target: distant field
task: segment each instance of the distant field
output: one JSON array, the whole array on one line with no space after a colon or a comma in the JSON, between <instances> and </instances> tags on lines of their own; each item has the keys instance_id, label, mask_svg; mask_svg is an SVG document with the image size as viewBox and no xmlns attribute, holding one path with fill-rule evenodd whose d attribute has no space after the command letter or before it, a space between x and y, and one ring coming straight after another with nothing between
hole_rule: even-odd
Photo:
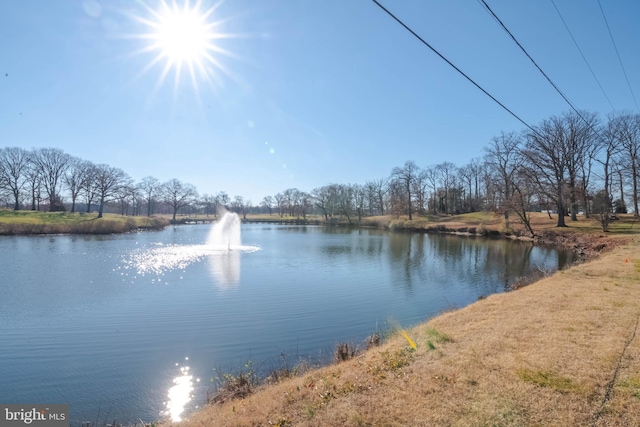
<instances>
[{"instance_id":1,"label":"distant field","mask_svg":"<svg viewBox=\"0 0 640 427\"><path fill-rule=\"evenodd\" d=\"M411 221L405 216L398 217L388 215L363 218L363 225L374 225L399 230L403 229L410 230L418 230L441 225L449 229L454 229L475 227L502 232L506 232L503 215L490 212L477 212L457 215L432 215L420 216L414 215ZM640 221L631 214L620 214L618 220L610 222L608 235L619 234L640 234ZM561 228L562 232L595 233L602 233L601 227L596 218L586 218L582 215L578 215L578 221L571 221L568 216L566 220L567 227ZM552 214L551 219L547 213L533 212L531 216L531 225L536 233L551 230L561 231L556 227L557 215ZM510 230L524 233L524 227L514 214L510 218Z\"/></svg>"},{"instance_id":2,"label":"distant field","mask_svg":"<svg viewBox=\"0 0 640 427\"><path fill-rule=\"evenodd\" d=\"M41 212L37 211L24 211L0 210L0 234L5 235L36 234L107 234L127 232L138 229L159 229L169 224L165 218L156 218L124 216L113 214L105 214L103 218L98 219L96 213Z\"/></svg>"},{"instance_id":3,"label":"distant field","mask_svg":"<svg viewBox=\"0 0 640 427\"><path fill-rule=\"evenodd\" d=\"M104 234L124 232L142 228L151 229L162 228L169 224L172 215L155 215L150 218L142 216L125 216L114 214L104 214L104 218L98 219L96 213L41 212L0 209L0 234L59 234L63 233L80 234ZM360 224L355 216L351 218L353 225L370 226L395 230L426 231L442 226L449 230L468 229L486 230L505 232L503 215L491 212L476 212L457 215L414 215L411 221L405 216L396 216L390 215L363 217ZM610 222L608 235L625 234L640 234L640 221L631 214L620 214L618 220ZM567 227L561 231L571 233L602 233L600 225L594 217L589 219L579 214L578 221L573 222L567 217ZM553 214L550 219L547 213L531 213L531 221L534 231L539 232L556 229L557 216ZM245 219L250 220L276 222L287 222L304 219L302 217L274 214L248 214ZM510 219L510 231L526 234L522 225L516 217ZM310 223L325 222L323 215L306 215L306 221ZM346 217L329 218L332 224L348 225ZM188 218L197 219L217 220L215 215L193 215ZM188 217L184 215L176 219L180 220Z\"/></svg>"}]
</instances>

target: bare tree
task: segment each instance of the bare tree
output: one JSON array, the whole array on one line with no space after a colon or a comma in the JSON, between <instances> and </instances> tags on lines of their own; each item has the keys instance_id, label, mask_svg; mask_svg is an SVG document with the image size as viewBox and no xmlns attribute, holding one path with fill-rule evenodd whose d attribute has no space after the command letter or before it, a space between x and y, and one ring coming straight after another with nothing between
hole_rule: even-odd
<instances>
[{"instance_id":1,"label":"bare tree","mask_svg":"<svg viewBox=\"0 0 640 427\"><path fill-rule=\"evenodd\" d=\"M401 183L404 190L404 202L405 202L409 220L412 220L413 189L414 183L417 179L420 172L419 167L412 161L406 161L403 168L397 167L392 170L392 179L396 180Z\"/></svg>"},{"instance_id":2,"label":"bare tree","mask_svg":"<svg viewBox=\"0 0 640 427\"><path fill-rule=\"evenodd\" d=\"M634 210L634 217L640 216L639 208L638 193L640 166L640 115L623 114L617 118L616 123L617 136L624 151L624 155L621 163L628 172L632 188L632 198Z\"/></svg>"},{"instance_id":3,"label":"bare tree","mask_svg":"<svg viewBox=\"0 0 640 427\"><path fill-rule=\"evenodd\" d=\"M60 194L60 184L71 160L71 156L56 148L40 148L33 151L33 160L36 164L45 190L50 204L50 211L64 210L64 207Z\"/></svg>"},{"instance_id":4,"label":"bare tree","mask_svg":"<svg viewBox=\"0 0 640 427\"><path fill-rule=\"evenodd\" d=\"M86 189L93 177L94 170L94 166L91 162L82 160L75 157L70 157L69 166L63 178L64 183L68 189L71 196L72 206L70 211L75 213L76 201L82 191Z\"/></svg>"},{"instance_id":5,"label":"bare tree","mask_svg":"<svg viewBox=\"0 0 640 427\"><path fill-rule=\"evenodd\" d=\"M607 231L609 222L610 222L612 213L612 195L611 186L613 181L612 176L612 168L615 157L621 150L620 142L617 136L617 121L615 115L610 115L607 124L600 131L601 138L598 142L599 150L603 152L603 159L593 158L603 166L603 187L601 191L596 192L593 203L593 208L602 226L603 231Z\"/></svg>"},{"instance_id":6,"label":"bare tree","mask_svg":"<svg viewBox=\"0 0 640 427\"><path fill-rule=\"evenodd\" d=\"M241 196L234 196L230 204L231 211L237 214L241 214L244 204L244 198Z\"/></svg>"},{"instance_id":7,"label":"bare tree","mask_svg":"<svg viewBox=\"0 0 640 427\"><path fill-rule=\"evenodd\" d=\"M196 188L192 184L184 183L179 180L174 178L163 184L162 191L164 201L172 207L173 211L173 221L175 221L177 212L182 208L190 204L198 196Z\"/></svg>"},{"instance_id":8,"label":"bare tree","mask_svg":"<svg viewBox=\"0 0 640 427\"><path fill-rule=\"evenodd\" d=\"M102 218L105 204L116 198L121 190L121 187L126 184L129 178L121 169L104 164L99 164L95 166L93 178L94 180L96 193L99 203L99 207L98 218Z\"/></svg>"},{"instance_id":9,"label":"bare tree","mask_svg":"<svg viewBox=\"0 0 640 427\"><path fill-rule=\"evenodd\" d=\"M350 225L354 224L351 219L353 215L354 205L353 188L351 185L339 184L336 189L338 198L339 210L340 214L346 217Z\"/></svg>"},{"instance_id":10,"label":"bare tree","mask_svg":"<svg viewBox=\"0 0 640 427\"><path fill-rule=\"evenodd\" d=\"M365 204L367 197L366 199L367 194L366 189L364 186L357 184L353 184L351 187L352 189L354 208L358 216L358 222L360 223L362 220L366 206Z\"/></svg>"},{"instance_id":11,"label":"bare tree","mask_svg":"<svg viewBox=\"0 0 640 427\"><path fill-rule=\"evenodd\" d=\"M431 212L435 215L437 212L438 206L437 199L438 173L435 166L428 166L424 171L424 179L427 185L431 191L431 195L429 203Z\"/></svg>"},{"instance_id":12,"label":"bare tree","mask_svg":"<svg viewBox=\"0 0 640 427\"><path fill-rule=\"evenodd\" d=\"M577 221L577 213L579 209L580 187L588 184L589 182L580 184L581 173L582 171L582 179L587 179L587 167L590 175L590 155L596 142L598 119L596 113L590 113L582 110L580 114L573 112L566 113L562 117L562 122L564 130L563 147L564 151L563 155L566 165L570 207L572 221Z\"/></svg>"},{"instance_id":13,"label":"bare tree","mask_svg":"<svg viewBox=\"0 0 640 427\"><path fill-rule=\"evenodd\" d=\"M37 164L33 160L33 152L30 152L30 161L27 168L25 172L25 176L26 184L29 190L31 198L31 210L35 211L39 209L42 196L42 181L41 176L39 172Z\"/></svg>"},{"instance_id":14,"label":"bare tree","mask_svg":"<svg viewBox=\"0 0 640 427\"><path fill-rule=\"evenodd\" d=\"M542 195L555 203L557 211L557 227L566 227L565 219L566 207L564 190L566 185L567 163L565 157L566 132L562 118L554 116L535 127L535 131L528 133L525 148L522 152L526 159L527 170L529 178L535 183Z\"/></svg>"},{"instance_id":15,"label":"bare tree","mask_svg":"<svg viewBox=\"0 0 640 427\"><path fill-rule=\"evenodd\" d=\"M97 199L98 195L98 185L96 175L98 172L97 166L90 162L88 173L90 174L90 178L82 190L82 193L84 197L87 211L85 212L89 213L93 210L91 210L93 202Z\"/></svg>"},{"instance_id":16,"label":"bare tree","mask_svg":"<svg viewBox=\"0 0 640 427\"><path fill-rule=\"evenodd\" d=\"M522 166L522 158L519 154L521 142L519 137L514 133L501 133L501 135L493 138L489 146L485 148L486 154L486 162L496 180L495 187L500 196L501 202L499 208L502 212L504 216L505 228L509 229L510 225L509 220L509 214L514 188L514 182L516 173Z\"/></svg>"},{"instance_id":17,"label":"bare tree","mask_svg":"<svg viewBox=\"0 0 640 427\"><path fill-rule=\"evenodd\" d=\"M314 189L311 194L312 200L316 207L321 211L324 216L326 221L328 221L330 216L334 215L338 201L337 185L335 183Z\"/></svg>"},{"instance_id":18,"label":"bare tree","mask_svg":"<svg viewBox=\"0 0 640 427\"><path fill-rule=\"evenodd\" d=\"M252 206L252 202L250 200L246 200L246 202L242 196L235 196L233 200L230 205L232 211L238 214L241 214L246 221L246 214L250 211Z\"/></svg>"},{"instance_id":19,"label":"bare tree","mask_svg":"<svg viewBox=\"0 0 640 427\"><path fill-rule=\"evenodd\" d=\"M139 190L143 195L145 202L147 206L147 216L150 217L152 212L152 206L156 198L161 194L162 186L157 178L150 176L145 176L138 185Z\"/></svg>"},{"instance_id":20,"label":"bare tree","mask_svg":"<svg viewBox=\"0 0 640 427\"><path fill-rule=\"evenodd\" d=\"M443 191L439 204L442 212L446 214L453 213L454 209L454 204L449 190L454 187L455 173L457 168L452 162L444 162L435 166L438 175L439 181L442 187Z\"/></svg>"},{"instance_id":21,"label":"bare tree","mask_svg":"<svg viewBox=\"0 0 640 427\"><path fill-rule=\"evenodd\" d=\"M116 200L120 207L120 213L122 216L129 215L129 209L131 208L134 215L135 215L135 207L136 199L138 195L138 190L133 181L129 176L125 175L124 179L120 183L118 190L114 196L114 200Z\"/></svg>"},{"instance_id":22,"label":"bare tree","mask_svg":"<svg viewBox=\"0 0 640 427\"><path fill-rule=\"evenodd\" d=\"M387 179L383 178L372 180L365 183L367 189L369 201L368 202L371 216L375 212L380 215L385 215L385 198L387 194L388 190L387 183Z\"/></svg>"},{"instance_id":23,"label":"bare tree","mask_svg":"<svg viewBox=\"0 0 640 427\"><path fill-rule=\"evenodd\" d=\"M231 200L227 193L223 191L218 192L215 197L216 203L216 207L215 214L217 217L218 213L218 207L220 206L226 209L230 206Z\"/></svg>"},{"instance_id":24,"label":"bare tree","mask_svg":"<svg viewBox=\"0 0 640 427\"><path fill-rule=\"evenodd\" d=\"M512 188L509 199L506 202L507 209L513 211L520 220L531 237L535 237L535 233L531 225L531 219L530 214L532 201L534 193L534 186L529 175L527 174L525 169L518 167L513 176L511 184ZM523 163L517 160L516 162L521 164Z\"/></svg>"},{"instance_id":25,"label":"bare tree","mask_svg":"<svg viewBox=\"0 0 640 427\"><path fill-rule=\"evenodd\" d=\"M212 213L216 213L216 197L213 195L207 194L203 194L200 201L202 206L203 206L205 213L207 217Z\"/></svg>"},{"instance_id":26,"label":"bare tree","mask_svg":"<svg viewBox=\"0 0 640 427\"><path fill-rule=\"evenodd\" d=\"M29 152L19 147L9 147L0 150L0 186L7 188L12 193L14 201L14 210L18 210L20 206L21 193L27 181L27 176L30 160Z\"/></svg>"},{"instance_id":27,"label":"bare tree","mask_svg":"<svg viewBox=\"0 0 640 427\"><path fill-rule=\"evenodd\" d=\"M273 206L275 202L274 198L271 196L266 196L262 199L261 204L261 206L265 208L268 212L271 217L272 214Z\"/></svg>"},{"instance_id":28,"label":"bare tree","mask_svg":"<svg viewBox=\"0 0 640 427\"><path fill-rule=\"evenodd\" d=\"M282 217L284 212L284 208L285 198L284 194L280 193L276 193L278 194L274 195L274 199L276 203L280 217Z\"/></svg>"},{"instance_id":29,"label":"bare tree","mask_svg":"<svg viewBox=\"0 0 640 427\"><path fill-rule=\"evenodd\" d=\"M415 202L415 207L420 215L424 215L426 212L426 208L428 204L428 186L429 188L428 172L424 169L419 171L416 178L413 182L413 191Z\"/></svg>"}]
</instances>

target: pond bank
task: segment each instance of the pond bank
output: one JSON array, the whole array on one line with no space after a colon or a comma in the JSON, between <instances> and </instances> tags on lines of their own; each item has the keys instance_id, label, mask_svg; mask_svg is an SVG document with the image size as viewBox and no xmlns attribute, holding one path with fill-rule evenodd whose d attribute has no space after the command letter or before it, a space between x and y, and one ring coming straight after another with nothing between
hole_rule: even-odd
<instances>
[{"instance_id":1,"label":"pond bank","mask_svg":"<svg viewBox=\"0 0 640 427\"><path fill-rule=\"evenodd\" d=\"M169 221L162 217L125 216L114 214L106 214L101 218L95 213L48 212L0 210L0 235L31 235L54 234L74 234L97 235L125 233L140 230L160 230L169 225Z\"/></svg>"},{"instance_id":2,"label":"pond bank","mask_svg":"<svg viewBox=\"0 0 640 427\"><path fill-rule=\"evenodd\" d=\"M318 369L264 388L243 399L207 406L179 425L249 426L253 425L308 426L343 425L351 426L378 425L640 425L640 341L637 332L640 309L640 241L629 240L594 260L559 272L516 292L492 295L457 311L447 312L408 331L407 335L417 345L414 351L406 338L399 336L348 361Z\"/></svg>"}]
</instances>

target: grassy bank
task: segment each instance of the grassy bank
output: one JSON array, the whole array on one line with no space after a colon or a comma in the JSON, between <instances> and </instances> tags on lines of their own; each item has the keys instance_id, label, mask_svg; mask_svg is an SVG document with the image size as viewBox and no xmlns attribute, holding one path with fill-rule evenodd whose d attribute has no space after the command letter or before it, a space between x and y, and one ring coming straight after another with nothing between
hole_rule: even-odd
<instances>
[{"instance_id":1,"label":"grassy bank","mask_svg":"<svg viewBox=\"0 0 640 427\"><path fill-rule=\"evenodd\" d=\"M140 229L161 229L169 224L168 220L161 218L135 217L112 214L105 214L103 218L97 218L97 213L83 213L49 212L0 210L0 235L52 234L108 234L128 232Z\"/></svg>"},{"instance_id":2,"label":"grassy bank","mask_svg":"<svg viewBox=\"0 0 640 427\"><path fill-rule=\"evenodd\" d=\"M492 295L460 310L447 312L390 339L350 360L318 369L262 387L247 397L208 405L179 425L188 426L339 426L514 426L584 426L623 426L640 425L640 260L640 240L631 218L623 218L615 231L606 236L587 220L553 232L570 242L605 241L600 257L555 274L514 292ZM474 220L486 227L502 227L500 218L491 223L487 217L456 221L469 228ZM554 226L537 217L537 232L543 234Z\"/></svg>"}]
</instances>

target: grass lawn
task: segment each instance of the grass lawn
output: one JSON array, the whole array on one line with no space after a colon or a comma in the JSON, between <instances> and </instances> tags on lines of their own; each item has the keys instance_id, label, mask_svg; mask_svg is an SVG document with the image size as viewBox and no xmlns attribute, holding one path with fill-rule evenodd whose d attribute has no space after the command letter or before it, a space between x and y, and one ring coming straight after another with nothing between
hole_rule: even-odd
<instances>
[{"instance_id":1,"label":"grass lawn","mask_svg":"<svg viewBox=\"0 0 640 427\"><path fill-rule=\"evenodd\" d=\"M106 234L126 232L141 228L158 229L167 225L168 221L157 218L123 216L115 214L104 214L103 218L97 218L97 213L77 213L0 210L0 234L10 235L21 234Z\"/></svg>"}]
</instances>

